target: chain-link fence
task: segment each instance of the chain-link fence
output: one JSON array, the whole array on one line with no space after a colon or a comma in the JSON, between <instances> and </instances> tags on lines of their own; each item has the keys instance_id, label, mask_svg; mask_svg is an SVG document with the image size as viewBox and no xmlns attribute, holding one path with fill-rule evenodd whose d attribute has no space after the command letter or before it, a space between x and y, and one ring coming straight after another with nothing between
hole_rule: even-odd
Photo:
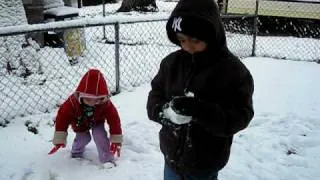
<instances>
[{"instance_id":1,"label":"chain-link fence","mask_svg":"<svg viewBox=\"0 0 320 180\"><path fill-rule=\"evenodd\" d=\"M320 39L320 11L320 1L316 0L216 0L220 8L222 14L228 18L224 18L226 29L231 32L235 32L243 34L255 34L259 37L253 41L257 43L253 45L252 55L272 57L282 59L302 60L311 61L318 61L318 54L316 46L317 42L309 39L304 42L303 43L301 38L309 38ZM103 5L97 6L83 7L81 11L81 16L109 16L114 14L119 8L120 4L108 3ZM167 11L170 13L176 2L172 2L159 0L157 4L161 11ZM234 47L232 42L228 45L233 47L231 49L238 49L243 47ZM276 51L274 47L279 47ZM277 37L275 38L268 38L270 37Z\"/></svg>"},{"instance_id":2,"label":"chain-link fence","mask_svg":"<svg viewBox=\"0 0 320 180\"><path fill-rule=\"evenodd\" d=\"M247 31L247 24L255 23L253 32L257 35L254 41L255 43L253 51L253 55L258 56L272 57L280 59L300 60L311 61L320 61L319 55L320 51L319 47L320 31L320 1L290 0L225 0L218 0L222 15L223 14L236 16L236 18L226 19L225 23L229 30L233 32L243 33Z\"/></svg>"},{"instance_id":3,"label":"chain-link fence","mask_svg":"<svg viewBox=\"0 0 320 180\"><path fill-rule=\"evenodd\" d=\"M80 79L89 68L99 68L105 75L111 92L117 93L149 82L158 70L160 61L168 54L178 48L168 41L165 30L166 18L151 18L154 20L140 20L112 21L88 19L70 21L62 26L57 21L40 26L34 25L26 29L12 28L0 28L0 111L0 126L4 126L14 117L41 112L49 112L57 108L75 89ZM316 61L320 59L320 40L315 38L279 36L272 34L264 34L259 31L260 23L258 16L252 15L240 15L223 15L223 19L227 33L227 41L229 49L238 56L245 57L253 55L297 60ZM25 37L36 36L46 36L45 44L53 44L49 41L63 41L62 45L41 47L31 39L25 40ZM72 41L68 39L67 32L71 32L71 37L75 36L82 39L75 43L75 48L79 56L72 56Z\"/></svg>"},{"instance_id":4,"label":"chain-link fence","mask_svg":"<svg viewBox=\"0 0 320 180\"><path fill-rule=\"evenodd\" d=\"M157 71L159 63L163 57L177 48L171 44L167 40L165 32L165 20L161 21L149 21L133 23L91 23L91 25L85 22L76 26L84 28L71 29L62 28L49 28L45 30L41 27L35 30L12 33L13 32L3 33L0 37L0 42L4 42L0 45L1 70L0 73L0 97L1 105L0 124L3 125L11 119L18 116L40 112L47 112L52 110L61 104L64 99L74 91L80 79L89 68L99 68L105 75L110 89L113 93L118 92L122 89L126 89L146 83L154 76ZM38 44L31 40L24 41L24 35L37 34L54 34L58 36L62 33L71 32L76 36L79 30L84 32L85 38L84 44L79 41L73 45L85 47L85 49L77 59L69 54L67 49L72 47L72 42L65 36L54 38L45 39L45 44L51 44L47 41L61 40L65 43L63 47L55 47L45 46L41 49Z\"/></svg>"}]
</instances>

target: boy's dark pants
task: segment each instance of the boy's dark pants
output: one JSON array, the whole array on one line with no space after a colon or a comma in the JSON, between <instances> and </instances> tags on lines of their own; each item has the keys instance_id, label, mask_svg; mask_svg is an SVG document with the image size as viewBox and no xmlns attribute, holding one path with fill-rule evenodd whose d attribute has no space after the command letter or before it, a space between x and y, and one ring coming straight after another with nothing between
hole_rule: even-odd
<instances>
[{"instance_id":1,"label":"boy's dark pants","mask_svg":"<svg viewBox=\"0 0 320 180\"><path fill-rule=\"evenodd\" d=\"M165 163L164 172L164 180L218 180L218 172L216 171L212 171L212 173L207 176L198 176L184 175L180 175L178 174L174 171Z\"/></svg>"}]
</instances>

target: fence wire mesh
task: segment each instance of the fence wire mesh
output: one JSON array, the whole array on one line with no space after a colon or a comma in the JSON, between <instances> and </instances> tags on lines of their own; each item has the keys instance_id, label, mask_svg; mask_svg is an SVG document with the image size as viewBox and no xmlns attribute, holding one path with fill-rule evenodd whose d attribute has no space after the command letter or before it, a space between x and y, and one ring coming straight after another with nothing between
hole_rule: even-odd
<instances>
[{"instance_id":1,"label":"fence wire mesh","mask_svg":"<svg viewBox=\"0 0 320 180\"><path fill-rule=\"evenodd\" d=\"M320 1L282 0L218 0L222 15L234 15L237 17L226 20L226 25L230 31L237 32L242 34L249 31L247 24L254 24L255 31L253 31L257 36L253 43L255 43L252 55L267 57L272 57L280 59L300 60L309 61L319 61L319 55L320 23Z\"/></svg>"},{"instance_id":2,"label":"fence wire mesh","mask_svg":"<svg viewBox=\"0 0 320 180\"><path fill-rule=\"evenodd\" d=\"M0 97L1 104L0 125L4 126L14 117L41 112L49 112L57 108L76 88L80 79L89 68L98 68L103 72L108 82L109 89L114 93L120 89L128 89L149 82L156 73L160 62L163 57L177 48L167 40L165 32L165 21L146 22L123 24L109 24L79 29L55 29L55 32L49 31L32 33L17 35L0 37L0 42L5 42L0 47L1 66ZM79 43L74 45L79 45L85 47L85 49L78 58L68 55L69 42L63 34L70 31L74 33L80 31L84 32L85 37L84 44ZM41 36L45 37L44 42L45 46L41 47L33 40L24 38L30 36L34 37Z\"/></svg>"},{"instance_id":3,"label":"fence wire mesh","mask_svg":"<svg viewBox=\"0 0 320 180\"><path fill-rule=\"evenodd\" d=\"M80 29L61 29L57 28L53 31L48 31L23 33L12 35L0 35L0 107L0 126L6 126L14 117L43 112L50 112L56 109L76 88L80 79L89 68L98 68L103 72L107 80L110 90L114 93L147 83L151 80L158 70L160 61L167 55L178 48L168 41L165 29L166 20L160 21L137 22L116 24L88 25ZM254 15L255 11L250 10L250 14L243 12L230 12L227 5L227 12L223 16L223 21L225 26L228 46L231 51L240 57L247 57L252 55L297 60L316 61L320 60L320 44L319 35L320 31L317 19L307 19L300 24L292 23L287 19L282 21L281 17ZM69 56L64 37L65 32L75 30L82 32L83 43L79 43L86 49L78 57ZM34 41L25 37L44 37L44 46L40 46ZM294 31L288 33L289 24ZM83 16L90 16L89 12ZM269 29L274 27L277 31ZM279 23L274 25L271 23Z\"/></svg>"}]
</instances>

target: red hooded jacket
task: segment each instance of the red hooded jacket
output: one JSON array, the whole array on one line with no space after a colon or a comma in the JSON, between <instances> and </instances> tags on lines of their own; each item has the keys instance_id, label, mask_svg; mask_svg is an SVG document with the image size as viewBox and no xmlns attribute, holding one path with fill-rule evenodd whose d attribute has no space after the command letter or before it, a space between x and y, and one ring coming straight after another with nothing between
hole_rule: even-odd
<instances>
[{"instance_id":1,"label":"red hooded jacket","mask_svg":"<svg viewBox=\"0 0 320 180\"><path fill-rule=\"evenodd\" d=\"M58 111L56 119L55 134L65 134L70 124L75 132L84 132L90 130L92 123L94 125L103 123L107 121L111 135L122 135L122 132L120 120L118 113L115 107L109 98L110 96L107 85L102 73L98 70L94 69L90 69L83 77L80 82L76 90L62 105ZM82 119L82 123L77 126L77 123L79 119L84 117L84 110L80 102L81 97L103 98L102 103L97 104L92 119ZM54 144L62 143L65 142L66 135L62 137L57 135L58 139L54 138Z\"/></svg>"}]
</instances>

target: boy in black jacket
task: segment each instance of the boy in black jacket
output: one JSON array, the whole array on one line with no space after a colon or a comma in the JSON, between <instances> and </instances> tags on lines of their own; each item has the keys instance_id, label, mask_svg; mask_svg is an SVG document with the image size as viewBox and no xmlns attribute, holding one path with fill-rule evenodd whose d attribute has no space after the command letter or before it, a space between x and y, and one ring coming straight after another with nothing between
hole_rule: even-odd
<instances>
[{"instance_id":1,"label":"boy in black jacket","mask_svg":"<svg viewBox=\"0 0 320 180\"><path fill-rule=\"evenodd\" d=\"M216 180L219 172L227 163L234 134L247 127L254 115L252 97L254 88L252 76L243 63L229 51L226 45L226 39L217 4L212 0L180 0L168 20L166 28L169 40L182 48L168 55L162 61L158 72L151 83L152 88L149 94L147 105L148 116L152 120L162 124L162 128L159 133L160 139L160 147L165 159L164 180Z\"/></svg>"}]
</instances>

